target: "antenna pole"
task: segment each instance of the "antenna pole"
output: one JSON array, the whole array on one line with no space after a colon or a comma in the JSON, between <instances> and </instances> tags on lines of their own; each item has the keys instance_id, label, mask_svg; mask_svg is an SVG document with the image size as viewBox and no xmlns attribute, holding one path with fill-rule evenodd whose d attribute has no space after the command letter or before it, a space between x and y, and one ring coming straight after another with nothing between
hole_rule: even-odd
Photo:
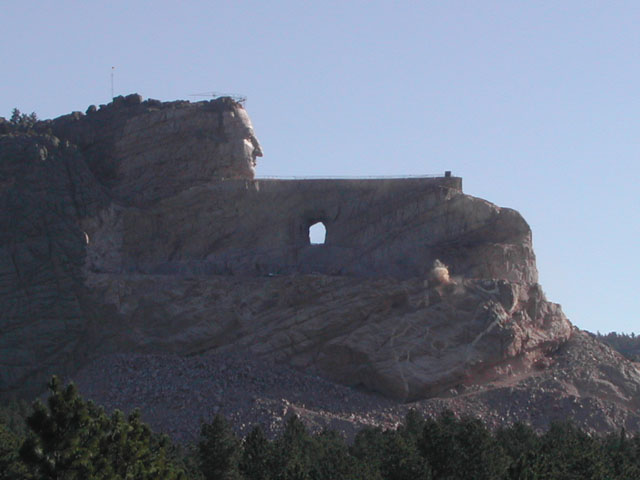
<instances>
[{"instance_id":1,"label":"antenna pole","mask_svg":"<svg viewBox=\"0 0 640 480\"><path fill-rule=\"evenodd\" d=\"M112 66L111 69L111 99L115 98L114 97L114 73L115 67Z\"/></svg>"}]
</instances>

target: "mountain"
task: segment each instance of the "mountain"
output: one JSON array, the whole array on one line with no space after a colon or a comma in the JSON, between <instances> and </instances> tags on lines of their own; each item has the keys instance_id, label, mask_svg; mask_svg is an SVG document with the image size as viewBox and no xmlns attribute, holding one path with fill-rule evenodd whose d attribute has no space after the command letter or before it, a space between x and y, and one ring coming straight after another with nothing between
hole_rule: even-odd
<instances>
[{"instance_id":1,"label":"mountain","mask_svg":"<svg viewBox=\"0 0 640 480\"><path fill-rule=\"evenodd\" d=\"M146 101L136 94L115 98L112 103L29 125L0 120L0 326L0 391L5 396L38 394L51 373L74 379L94 400L113 408L144 406L152 423L186 438L197 428L197 419L218 410L236 413L245 425L258 419L277 426L285 411L295 410L310 422L348 429L361 424L393 424L411 407L431 414L445 408L482 416L494 424L522 419L543 428L550 420L572 418L589 430L637 429L640 376L636 366L590 335L572 326L558 305L547 301L538 282L529 226L518 212L463 193L461 178L450 175L420 178L283 180L255 178L256 160L264 154L243 105L225 97L197 103ZM311 244L308 229L320 221L327 229L325 244Z\"/></svg>"}]
</instances>

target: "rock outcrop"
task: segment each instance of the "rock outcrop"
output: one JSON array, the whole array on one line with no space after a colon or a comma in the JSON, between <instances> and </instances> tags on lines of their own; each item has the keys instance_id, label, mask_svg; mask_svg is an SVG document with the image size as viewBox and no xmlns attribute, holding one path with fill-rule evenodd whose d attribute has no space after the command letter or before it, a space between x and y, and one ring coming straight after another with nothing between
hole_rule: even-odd
<instances>
[{"instance_id":1,"label":"rock outcrop","mask_svg":"<svg viewBox=\"0 0 640 480\"><path fill-rule=\"evenodd\" d=\"M101 315L101 303L86 287L87 272L97 265L103 269L122 268L123 216L127 209L155 201L217 178L253 178L253 162L261 152L245 111L228 98L196 104L177 102L167 104L130 95L98 109L89 107L86 116L78 112L55 119L37 123L32 129L2 121L4 134L0 138L0 297L0 391L34 392L41 389L43 378L53 373L64 374L73 371L89 355L118 347L105 340L105 324L110 320Z\"/></svg>"},{"instance_id":2,"label":"rock outcrop","mask_svg":"<svg viewBox=\"0 0 640 480\"><path fill-rule=\"evenodd\" d=\"M211 351L245 350L253 356L285 362L307 372L314 372L342 384L363 387L403 401L432 396L455 386L491 380L530 369L569 337L570 325L557 306L546 302L537 286L523 286L502 280L463 280L443 286L425 287L423 280L370 279L317 275L282 276L270 278L239 278L231 276L197 277L177 279L172 275L106 275L92 275L89 286L112 312L108 317L123 319L117 343L135 352L190 354Z\"/></svg>"},{"instance_id":3,"label":"rock outcrop","mask_svg":"<svg viewBox=\"0 0 640 480\"><path fill-rule=\"evenodd\" d=\"M40 389L42 377L55 372L69 373L90 346L89 333L93 319L82 272L85 260L86 238L80 224L82 218L95 215L108 205L109 199L86 166L82 156L76 147L49 135L25 134L0 135L0 306L0 385L3 390L18 388L27 390ZM35 384L29 381L38 378Z\"/></svg>"},{"instance_id":4,"label":"rock outcrop","mask_svg":"<svg viewBox=\"0 0 640 480\"><path fill-rule=\"evenodd\" d=\"M464 194L460 177L364 180L263 180L254 178L255 161L263 153L243 106L226 97L199 103L179 102L163 103L131 95L104 106L42 122L25 132L9 122L2 122L0 176L0 303L0 392L34 394L50 372L73 376L80 366L106 355L126 354L198 356L240 351L264 362L276 362L353 388L362 388L402 402L430 399L499 382L535 378L555 367L559 353L577 335L558 305L548 302L538 284L530 228L519 213ZM637 389L635 366L623 362L626 374L613 375L610 383L584 380L579 389L602 401ZM324 245L309 244L309 226L321 221L328 231Z\"/></svg>"},{"instance_id":5,"label":"rock outcrop","mask_svg":"<svg viewBox=\"0 0 640 480\"><path fill-rule=\"evenodd\" d=\"M86 115L76 112L39 125L40 129L49 129L54 135L74 143L83 154L88 166L100 182L107 187L113 200L122 205L148 205L198 185L225 178L253 179L256 157L262 156L261 148L245 110L229 98L222 98L209 102L190 103L185 101L163 103L153 100L142 101L140 95L115 98L114 102L99 109L89 108Z\"/></svg>"},{"instance_id":6,"label":"rock outcrop","mask_svg":"<svg viewBox=\"0 0 640 480\"><path fill-rule=\"evenodd\" d=\"M147 208L127 209L123 214L122 269L144 273L181 274L213 273L250 276L274 274L314 273L366 277L416 278L426 276L434 261L439 258L451 267L453 274L471 278L497 278L517 282L536 283L537 276L529 226L516 211L499 208L488 202L462 194L459 178L425 178L419 179L343 180L225 180L194 187ZM317 222L323 222L327 231L325 245L310 245L309 226Z\"/></svg>"}]
</instances>

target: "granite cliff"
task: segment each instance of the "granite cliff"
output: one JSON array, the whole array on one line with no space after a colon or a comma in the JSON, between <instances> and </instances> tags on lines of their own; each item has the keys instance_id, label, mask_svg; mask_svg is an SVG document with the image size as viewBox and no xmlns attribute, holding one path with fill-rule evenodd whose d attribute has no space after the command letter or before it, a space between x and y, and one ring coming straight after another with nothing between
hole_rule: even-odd
<instances>
[{"instance_id":1,"label":"granite cliff","mask_svg":"<svg viewBox=\"0 0 640 480\"><path fill-rule=\"evenodd\" d=\"M559 306L547 301L538 282L530 228L517 212L462 193L462 179L448 175L434 178L347 180L256 180L254 170L262 151L243 106L226 97L203 102L160 102L131 95L99 107L38 123L28 130L0 121L0 304L0 390L4 395L37 393L50 373L86 379L114 355L174 355L183 359L243 356L260 364L285 366L294 372L381 395L395 402L414 402L426 409L440 402L500 412L517 398L552 391L544 401L559 405L568 398L590 399L584 408L602 411L602 401L617 411L598 424L584 420L592 428L638 427L637 400L640 376L635 366L570 325ZM323 222L328 233L324 245L309 244L309 226ZM96 397L128 380L114 377L111 387L93 391L96 381L83 384ZM188 387L194 395L210 394Z\"/></svg>"}]
</instances>

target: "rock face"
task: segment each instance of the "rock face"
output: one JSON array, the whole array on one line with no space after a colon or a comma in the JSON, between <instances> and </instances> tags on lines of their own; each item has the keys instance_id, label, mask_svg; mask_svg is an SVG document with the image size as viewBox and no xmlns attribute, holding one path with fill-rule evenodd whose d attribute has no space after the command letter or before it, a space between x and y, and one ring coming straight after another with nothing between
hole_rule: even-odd
<instances>
[{"instance_id":1,"label":"rock face","mask_svg":"<svg viewBox=\"0 0 640 480\"><path fill-rule=\"evenodd\" d=\"M363 387L403 401L432 396L454 386L476 383L527 370L569 337L570 325L557 306L546 302L537 286L525 286L501 280L460 280L456 283L425 288L423 280L370 279L316 275L282 276L273 278L197 277L182 279L161 275L119 275L100 274L91 276L89 287L113 312L111 317L125 319L118 343L133 350L154 353L192 354L214 350L228 351L243 350L254 356L285 362L307 372L314 372L342 384Z\"/></svg>"},{"instance_id":2,"label":"rock face","mask_svg":"<svg viewBox=\"0 0 640 480\"><path fill-rule=\"evenodd\" d=\"M128 209L123 215L122 269L146 273L217 274L254 275L309 273L402 278L425 277L434 260L440 259L449 265L454 273L470 278L500 278L515 282L536 283L537 277L529 227L517 212L462 194L459 179L451 178L359 180L227 180L194 187L148 208ZM310 245L309 226L322 221L327 231L325 245Z\"/></svg>"},{"instance_id":3,"label":"rock face","mask_svg":"<svg viewBox=\"0 0 640 480\"><path fill-rule=\"evenodd\" d=\"M401 402L422 400L509 379L531 378L556 363L558 353L576 334L558 306L547 301L538 283L529 227L518 213L464 194L460 177L369 180L263 180L254 178L255 160L262 152L244 107L227 98L195 103L181 102L162 103L130 95L109 105L39 123L26 133L8 122L2 122L0 178L0 299L4 307L0 315L0 392L34 393L51 372L73 375L81 365L109 353L197 356L241 351L264 362L276 362L347 386L363 388ZM635 388L636 368L628 364L630 375L614 376L611 386L596 382L582 390L599 399ZM319 221L328 229L324 245L310 245L309 227Z\"/></svg>"},{"instance_id":4,"label":"rock face","mask_svg":"<svg viewBox=\"0 0 640 480\"><path fill-rule=\"evenodd\" d=\"M139 95L129 95L97 110L89 109L86 116L76 112L56 119L39 126L51 130L57 137L66 139L78 146L91 170L102 184L108 187L112 199L119 204L136 206L150 204L195 186L208 183L215 179L232 178L253 179L256 157L263 156L246 111L228 98L194 104L182 101L166 103L150 100L143 102Z\"/></svg>"},{"instance_id":5,"label":"rock face","mask_svg":"<svg viewBox=\"0 0 640 480\"><path fill-rule=\"evenodd\" d=\"M95 214L108 205L109 199L88 169L76 147L49 135L8 134L0 137L0 306L0 384L3 390L18 387L30 390L35 387L29 380L35 377L40 389L42 375L55 372L68 373L90 345L88 336L92 321L91 306L86 303L87 293L82 274L85 258L86 240L80 225L80 219Z\"/></svg>"}]
</instances>

